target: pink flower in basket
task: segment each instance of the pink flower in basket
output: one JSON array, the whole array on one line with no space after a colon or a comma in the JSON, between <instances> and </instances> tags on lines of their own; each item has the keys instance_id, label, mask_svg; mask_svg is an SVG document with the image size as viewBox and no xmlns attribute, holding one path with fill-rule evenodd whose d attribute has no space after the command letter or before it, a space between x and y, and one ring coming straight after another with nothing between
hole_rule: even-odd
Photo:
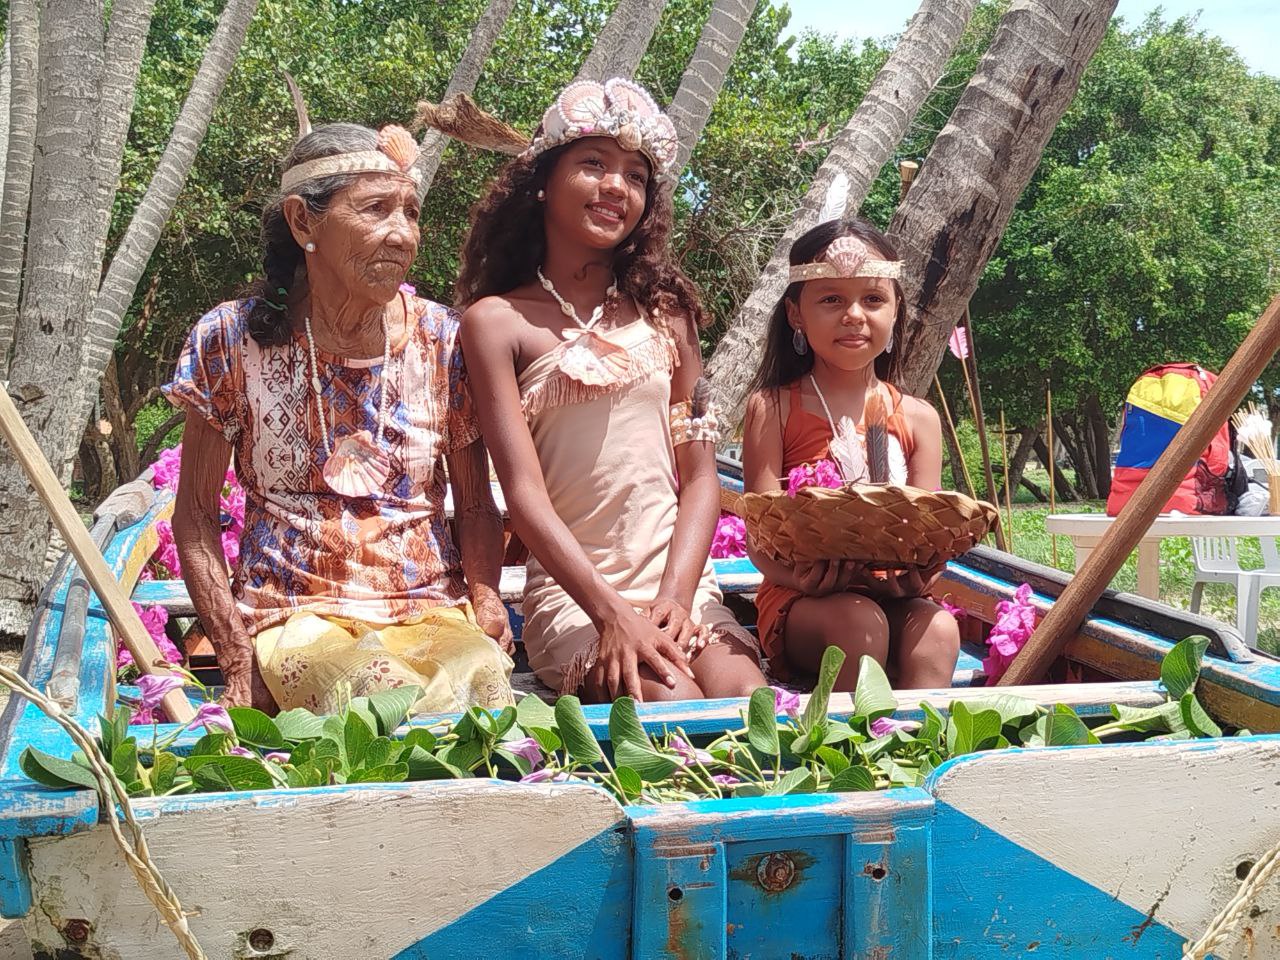
<instances>
[{"instance_id":1,"label":"pink flower in basket","mask_svg":"<svg viewBox=\"0 0 1280 960\"><path fill-rule=\"evenodd\" d=\"M725 513L720 516L712 542L710 556L717 559L746 557L746 531L744 521L740 517Z\"/></svg>"},{"instance_id":2,"label":"pink flower in basket","mask_svg":"<svg viewBox=\"0 0 1280 960\"><path fill-rule=\"evenodd\" d=\"M794 498L798 491L806 487L813 486L835 489L844 485L839 470L832 460L820 459L812 463L805 463L792 469L788 475L787 495Z\"/></svg>"},{"instance_id":3,"label":"pink flower in basket","mask_svg":"<svg viewBox=\"0 0 1280 960\"><path fill-rule=\"evenodd\" d=\"M996 619L986 640L989 650L983 664L988 684L992 684L1001 677L1030 637L1036 625L1036 610L1031 601L1032 588L1025 582L1016 589L1014 599L999 602L995 609Z\"/></svg>"}]
</instances>

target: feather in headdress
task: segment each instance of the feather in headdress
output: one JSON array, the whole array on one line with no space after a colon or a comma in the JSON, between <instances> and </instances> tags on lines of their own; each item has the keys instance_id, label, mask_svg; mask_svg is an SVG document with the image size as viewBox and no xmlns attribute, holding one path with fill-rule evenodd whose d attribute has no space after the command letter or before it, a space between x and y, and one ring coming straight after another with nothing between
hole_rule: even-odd
<instances>
[{"instance_id":1,"label":"feather in headdress","mask_svg":"<svg viewBox=\"0 0 1280 960\"><path fill-rule=\"evenodd\" d=\"M459 92L439 105L424 101L419 102L414 128L430 127L471 146L513 155L519 154L529 147L530 139L479 107L468 95Z\"/></svg>"},{"instance_id":2,"label":"feather in headdress","mask_svg":"<svg viewBox=\"0 0 1280 960\"><path fill-rule=\"evenodd\" d=\"M865 437L869 482L875 484L885 484L890 483L889 450L887 423L887 415L884 402L877 391L867 398L864 414Z\"/></svg>"},{"instance_id":3,"label":"feather in headdress","mask_svg":"<svg viewBox=\"0 0 1280 960\"><path fill-rule=\"evenodd\" d=\"M863 442L851 418L844 416L840 420L829 446L830 454L835 460L845 481L849 483L865 482L867 477L866 458Z\"/></svg>"},{"instance_id":4,"label":"feather in headdress","mask_svg":"<svg viewBox=\"0 0 1280 960\"><path fill-rule=\"evenodd\" d=\"M293 101L298 123L298 130L297 139L300 140L311 132L312 127L304 98L298 85L290 73L282 71Z\"/></svg>"},{"instance_id":5,"label":"feather in headdress","mask_svg":"<svg viewBox=\"0 0 1280 960\"><path fill-rule=\"evenodd\" d=\"M843 218L847 207L849 192L849 179L842 171L836 171L827 189L819 216L818 221L820 223Z\"/></svg>"}]
</instances>

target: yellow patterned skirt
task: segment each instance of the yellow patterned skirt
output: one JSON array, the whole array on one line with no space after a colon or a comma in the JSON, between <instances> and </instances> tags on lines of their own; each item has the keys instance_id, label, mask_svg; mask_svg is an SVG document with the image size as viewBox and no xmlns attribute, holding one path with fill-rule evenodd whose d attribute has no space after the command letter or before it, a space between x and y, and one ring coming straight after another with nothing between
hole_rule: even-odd
<instances>
[{"instance_id":1,"label":"yellow patterned skirt","mask_svg":"<svg viewBox=\"0 0 1280 960\"><path fill-rule=\"evenodd\" d=\"M417 713L458 713L474 705L493 710L514 703L510 682L513 661L479 628L469 603L458 607L441 607L404 623L385 625L299 612L280 625L261 632L253 640L262 676L281 710L302 707L320 714L339 712L347 700L390 688L412 685L422 686L425 692L413 709Z\"/></svg>"}]
</instances>

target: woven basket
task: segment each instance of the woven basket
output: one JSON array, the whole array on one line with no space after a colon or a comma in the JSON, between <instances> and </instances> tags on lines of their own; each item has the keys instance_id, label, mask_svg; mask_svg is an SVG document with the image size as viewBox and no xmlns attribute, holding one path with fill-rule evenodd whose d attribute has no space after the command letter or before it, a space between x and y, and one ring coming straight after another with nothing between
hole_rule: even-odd
<instances>
[{"instance_id":1,"label":"woven basket","mask_svg":"<svg viewBox=\"0 0 1280 960\"><path fill-rule=\"evenodd\" d=\"M743 518L752 543L770 557L788 563L829 559L859 560L878 568L931 567L968 551L999 523L999 513L993 505L950 491L934 492L907 486L851 485L838 489L806 486L792 498L784 492L741 494L722 489L722 508Z\"/></svg>"}]
</instances>

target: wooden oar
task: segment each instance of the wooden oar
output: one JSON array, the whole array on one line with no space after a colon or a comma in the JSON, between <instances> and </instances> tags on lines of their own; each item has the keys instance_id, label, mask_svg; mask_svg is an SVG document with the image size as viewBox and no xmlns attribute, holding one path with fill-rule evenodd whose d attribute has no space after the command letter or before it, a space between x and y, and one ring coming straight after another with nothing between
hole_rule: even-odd
<instances>
[{"instance_id":1,"label":"wooden oar","mask_svg":"<svg viewBox=\"0 0 1280 960\"><path fill-rule=\"evenodd\" d=\"M1186 423L1181 427L1105 534L998 682L1004 686L1036 682L1059 655L1104 590L1218 430L1222 427L1280 348L1280 295L1274 298Z\"/></svg>"},{"instance_id":2,"label":"wooden oar","mask_svg":"<svg viewBox=\"0 0 1280 960\"><path fill-rule=\"evenodd\" d=\"M160 651L138 616L125 592L110 570L14 404L6 389L0 389L0 430L103 606L111 623L143 673L160 676L172 674ZM195 711L180 688L167 693L162 701L166 713L173 722L185 723L195 716Z\"/></svg>"}]
</instances>

